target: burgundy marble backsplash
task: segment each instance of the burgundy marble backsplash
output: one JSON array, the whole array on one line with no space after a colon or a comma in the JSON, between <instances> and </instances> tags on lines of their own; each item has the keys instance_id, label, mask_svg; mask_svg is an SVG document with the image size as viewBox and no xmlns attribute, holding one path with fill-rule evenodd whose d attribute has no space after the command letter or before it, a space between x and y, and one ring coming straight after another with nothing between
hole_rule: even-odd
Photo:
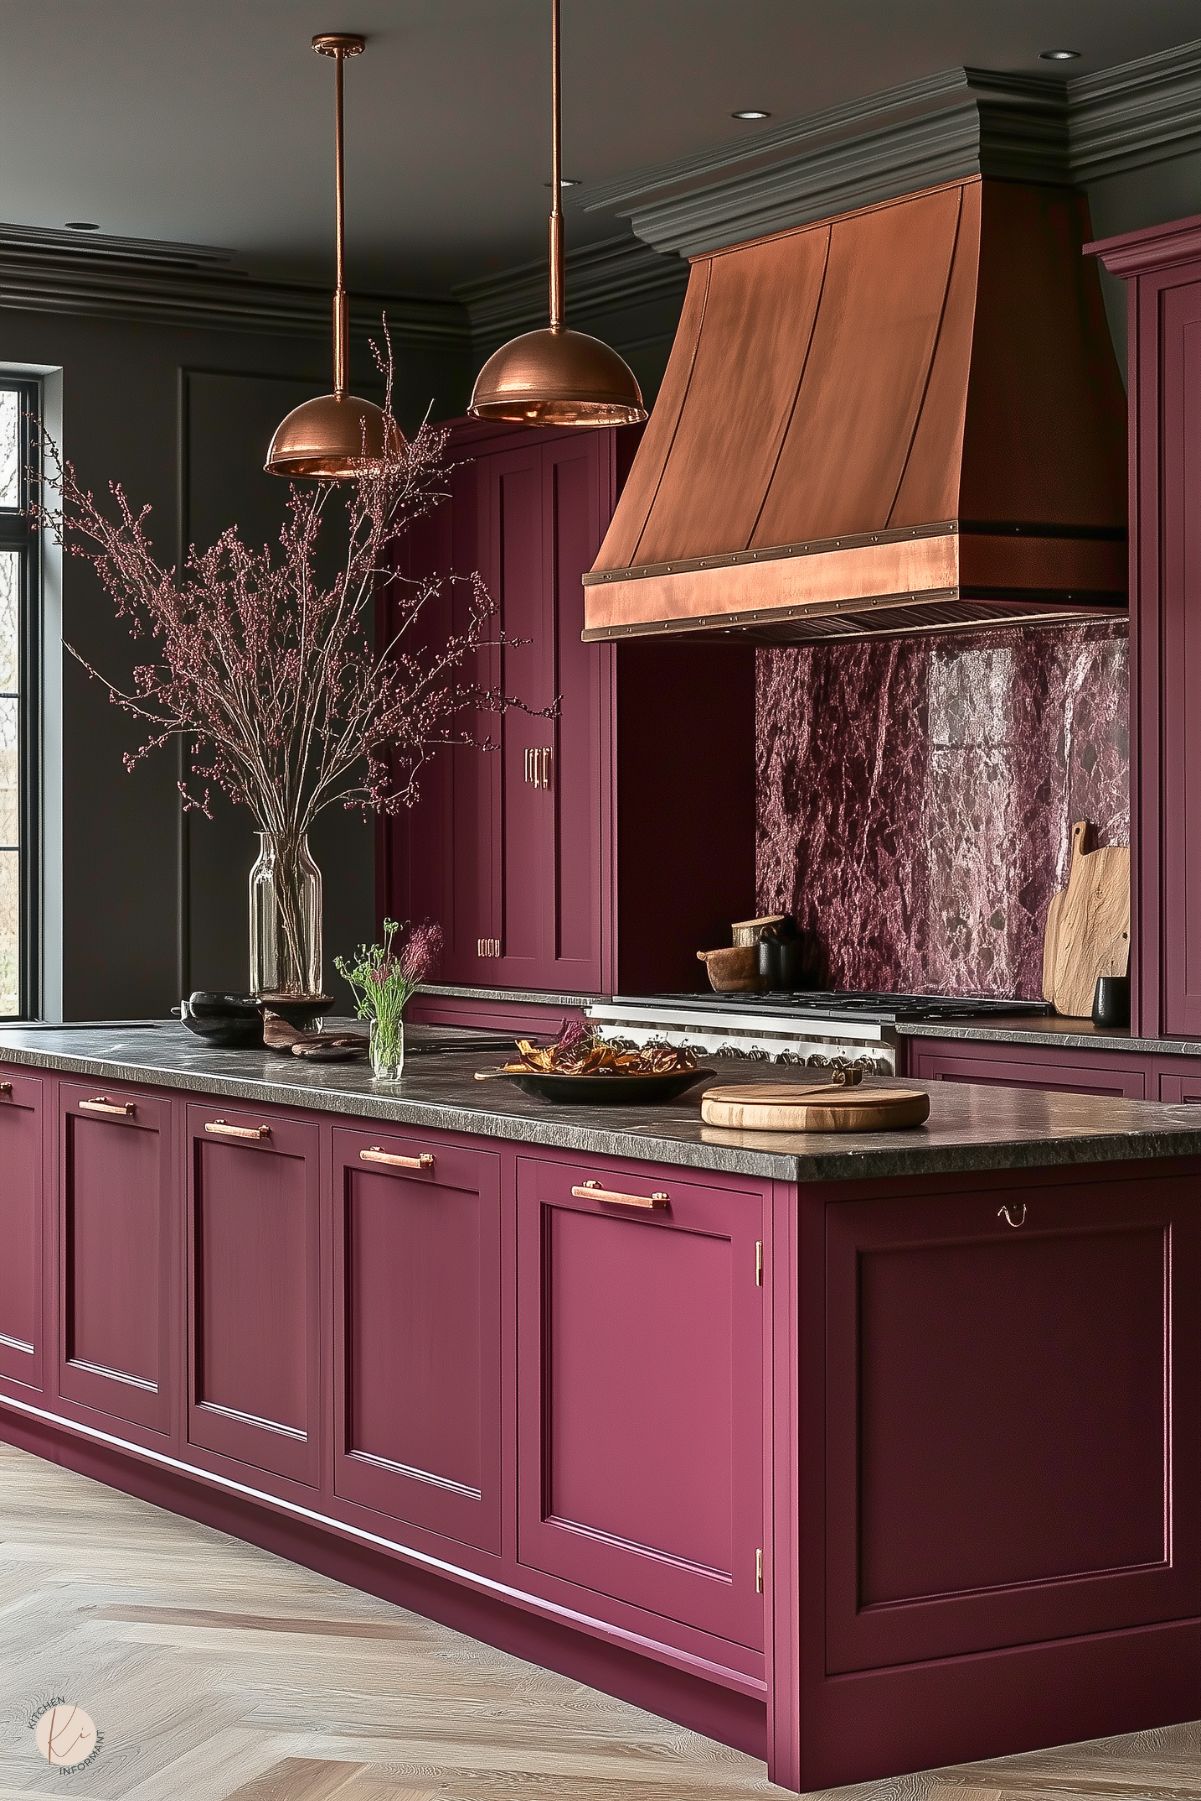
<instances>
[{"instance_id":1,"label":"burgundy marble backsplash","mask_svg":"<svg viewBox=\"0 0 1201 1801\"><path fill-rule=\"evenodd\" d=\"M1049 628L1007 629L943 639L881 640L761 651L757 660L757 904L760 912L793 912L814 941L818 978L834 986L1033 997L1040 995L1043 923L1050 895L1064 884L1072 821L1092 819L1101 843L1129 842L1129 756L1126 625L1123 621Z\"/></svg>"}]
</instances>

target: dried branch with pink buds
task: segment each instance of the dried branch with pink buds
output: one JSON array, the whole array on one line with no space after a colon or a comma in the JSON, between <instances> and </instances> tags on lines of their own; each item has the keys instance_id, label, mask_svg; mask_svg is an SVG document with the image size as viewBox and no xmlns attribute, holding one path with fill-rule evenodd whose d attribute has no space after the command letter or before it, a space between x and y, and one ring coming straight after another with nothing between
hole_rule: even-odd
<instances>
[{"instance_id":1,"label":"dried branch with pink buds","mask_svg":"<svg viewBox=\"0 0 1201 1801\"><path fill-rule=\"evenodd\" d=\"M191 547L180 568L165 567L156 557L147 532L148 507L135 512L119 483L110 484L112 507L105 511L48 439L43 444L45 498L39 516L67 551L90 562L118 614L149 651L125 688L99 674L70 644L67 648L146 731L143 743L124 757L128 769L174 738L186 740L191 775L179 784L185 805L209 813L214 787L252 812L261 830L297 841L334 804L394 814L417 799L421 767L444 745L489 743L470 719L522 703L475 679L478 651L506 640L490 627L495 608L478 573L463 579L468 599L462 629L417 633L417 620L447 592L443 578L407 578L399 568L400 539L447 494L446 431L424 425L411 442L353 484L292 487L277 544L254 548L231 526L206 551ZM332 580L318 574L318 546L331 509L340 517L347 549ZM368 632L371 602L386 606L390 628L377 648Z\"/></svg>"}]
</instances>

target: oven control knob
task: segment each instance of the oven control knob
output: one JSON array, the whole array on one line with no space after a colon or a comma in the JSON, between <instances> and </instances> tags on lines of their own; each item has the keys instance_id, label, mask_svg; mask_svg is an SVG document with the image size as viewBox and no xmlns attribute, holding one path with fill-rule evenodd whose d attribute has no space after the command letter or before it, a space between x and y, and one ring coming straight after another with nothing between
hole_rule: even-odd
<instances>
[{"instance_id":1,"label":"oven control knob","mask_svg":"<svg viewBox=\"0 0 1201 1801\"><path fill-rule=\"evenodd\" d=\"M767 1050L760 1046L754 1046L745 1053L749 1060L762 1062L769 1060L769 1054Z\"/></svg>"},{"instance_id":2,"label":"oven control knob","mask_svg":"<svg viewBox=\"0 0 1201 1801\"><path fill-rule=\"evenodd\" d=\"M821 1069L830 1068L830 1059L825 1053L813 1053L806 1057L805 1062L807 1067Z\"/></svg>"},{"instance_id":3,"label":"oven control knob","mask_svg":"<svg viewBox=\"0 0 1201 1801\"><path fill-rule=\"evenodd\" d=\"M738 1058L743 1054L739 1047L733 1044L725 1044L717 1047L714 1054L720 1057Z\"/></svg>"},{"instance_id":4,"label":"oven control knob","mask_svg":"<svg viewBox=\"0 0 1201 1801\"><path fill-rule=\"evenodd\" d=\"M807 1060L803 1052L786 1050L780 1053L777 1060L780 1064L793 1066L805 1064Z\"/></svg>"}]
</instances>

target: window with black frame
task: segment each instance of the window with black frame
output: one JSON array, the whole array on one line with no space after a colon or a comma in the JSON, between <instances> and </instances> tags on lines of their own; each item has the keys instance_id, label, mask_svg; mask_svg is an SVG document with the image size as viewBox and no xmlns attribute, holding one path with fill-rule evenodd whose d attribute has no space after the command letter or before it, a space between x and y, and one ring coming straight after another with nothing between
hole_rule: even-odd
<instances>
[{"instance_id":1,"label":"window with black frame","mask_svg":"<svg viewBox=\"0 0 1201 1801\"><path fill-rule=\"evenodd\" d=\"M0 373L0 1018L28 1018L36 1012L37 938L37 743L39 542L29 514L39 383Z\"/></svg>"}]
</instances>

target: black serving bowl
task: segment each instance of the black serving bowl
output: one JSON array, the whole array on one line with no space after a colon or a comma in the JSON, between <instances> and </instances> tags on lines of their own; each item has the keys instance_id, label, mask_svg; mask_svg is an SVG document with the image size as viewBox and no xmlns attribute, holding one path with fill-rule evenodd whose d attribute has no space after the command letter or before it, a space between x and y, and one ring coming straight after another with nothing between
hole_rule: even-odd
<instances>
[{"instance_id":1,"label":"black serving bowl","mask_svg":"<svg viewBox=\"0 0 1201 1801\"><path fill-rule=\"evenodd\" d=\"M512 1072L512 1078L523 1091L543 1099L571 1104L631 1104L672 1101L701 1081L713 1078L715 1071L698 1068L690 1071L567 1074L530 1071Z\"/></svg>"},{"instance_id":2,"label":"black serving bowl","mask_svg":"<svg viewBox=\"0 0 1201 1801\"><path fill-rule=\"evenodd\" d=\"M207 991L196 991L182 1002L180 1012L184 1024L201 1039L217 1048L238 1048L261 1047L263 1042L263 1023L260 1009L253 996Z\"/></svg>"}]
</instances>

